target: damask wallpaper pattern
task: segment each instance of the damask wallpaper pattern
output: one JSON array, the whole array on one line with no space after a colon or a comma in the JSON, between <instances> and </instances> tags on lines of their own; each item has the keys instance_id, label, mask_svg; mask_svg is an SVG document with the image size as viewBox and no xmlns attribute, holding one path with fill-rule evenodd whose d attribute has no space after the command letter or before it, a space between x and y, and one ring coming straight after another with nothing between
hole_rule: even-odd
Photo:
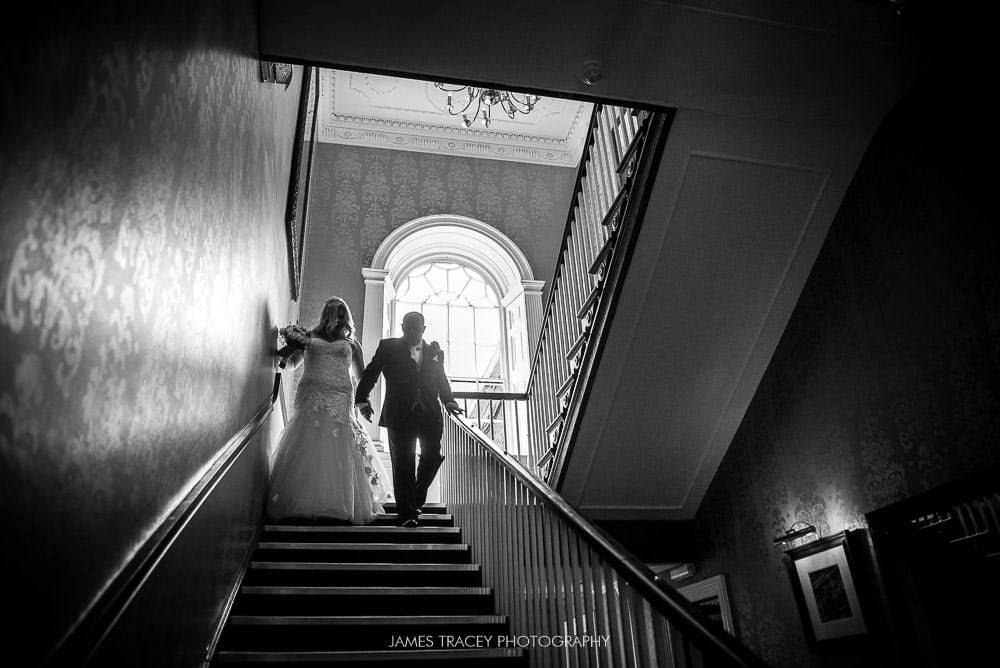
<instances>
[{"instance_id":1,"label":"damask wallpaper pattern","mask_svg":"<svg viewBox=\"0 0 1000 668\"><path fill-rule=\"evenodd\" d=\"M782 554L771 542L797 519L815 524L821 536L865 525L864 513L969 473L1000 458L1000 241L990 222L995 216L985 194L993 191L968 158L975 128L945 109L940 101L957 99L941 90L941 78L918 88L887 118L862 162L768 370L695 520L703 533L706 558L700 569L706 575L723 572L728 580L739 639L775 667L894 665L885 636L840 653L808 653Z\"/></svg>"},{"instance_id":2,"label":"damask wallpaper pattern","mask_svg":"<svg viewBox=\"0 0 1000 668\"><path fill-rule=\"evenodd\" d=\"M4 578L33 584L26 599L10 598L25 632L39 632L37 651L46 649L67 629L205 463L266 401L271 386L274 326L287 320L289 304L283 220L299 82L289 88L259 83L254 2L165 4L100 3L22 22L19 34L3 41L5 66L20 62L23 70L2 76L0 192L0 372L0 499L4 538L18 542L17 554L4 549Z\"/></svg>"},{"instance_id":3,"label":"damask wallpaper pattern","mask_svg":"<svg viewBox=\"0 0 1000 668\"><path fill-rule=\"evenodd\" d=\"M334 293L349 301L360 329L364 290L361 268L369 266L380 243L396 228L412 219L433 214L454 214L472 217L493 225L513 240L527 257L538 280L551 281L575 182L575 169L386 149L366 148L321 143L317 146L311 189L301 314L306 323L317 317L323 301Z\"/></svg>"}]
</instances>

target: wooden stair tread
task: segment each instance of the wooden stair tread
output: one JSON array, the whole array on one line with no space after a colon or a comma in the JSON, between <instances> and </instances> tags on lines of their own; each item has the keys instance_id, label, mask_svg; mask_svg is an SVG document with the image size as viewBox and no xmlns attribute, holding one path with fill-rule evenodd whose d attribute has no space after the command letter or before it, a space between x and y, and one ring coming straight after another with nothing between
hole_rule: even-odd
<instances>
[{"instance_id":1,"label":"wooden stair tread","mask_svg":"<svg viewBox=\"0 0 1000 668\"><path fill-rule=\"evenodd\" d=\"M479 564L427 563L362 562L319 562L257 561L250 564L251 569L262 570L351 570L360 571L409 570L442 571L454 570L461 571L478 571L480 568Z\"/></svg>"},{"instance_id":2,"label":"wooden stair tread","mask_svg":"<svg viewBox=\"0 0 1000 668\"><path fill-rule=\"evenodd\" d=\"M252 625L257 626L277 625L294 626L342 626L363 625L367 626L386 625L414 626L431 625L486 624L505 624L508 617L501 615L348 615L343 616L335 615L231 615L229 619L230 623L240 626Z\"/></svg>"},{"instance_id":3,"label":"wooden stair tread","mask_svg":"<svg viewBox=\"0 0 1000 668\"><path fill-rule=\"evenodd\" d=\"M468 543L403 543L359 542L302 542L269 541L258 543L258 549L272 549L347 550L383 550L396 551L403 550L407 551L422 550L467 551L471 548Z\"/></svg>"},{"instance_id":4,"label":"wooden stair tread","mask_svg":"<svg viewBox=\"0 0 1000 668\"><path fill-rule=\"evenodd\" d=\"M458 534L462 531L459 527L437 526L426 526L410 527L373 525L353 526L323 525L293 525L269 524L263 528L268 532L323 533L379 533L388 532L406 534L412 533L421 534L427 533L436 534Z\"/></svg>"},{"instance_id":5,"label":"wooden stair tread","mask_svg":"<svg viewBox=\"0 0 1000 668\"><path fill-rule=\"evenodd\" d=\"M279 586L245 585L240 588L241 593L259 595L364 595L379 596L392 595L415 596L468 595L489 595L493 590L488 587L432 586L416 586L394 587L376 586L364 587L320 586Z\"/></svg>"},{"instance_id":6,"label":"wooden stair tread","mask_svg":"<svg viewBox=\"0 0 1000 668\"><path fill-rule=\"evenodd\" d=\"M304 663L333 662L354 662L367 661L378 663L402 661L427 660L485 659L496 658L522 658L525 650L517 648L481 648L477 649L411 649L360 651L316 651L294 652L256 651L237 651L231 650L221 651L216 654L215 660L221 662L300 662Z\"/></svg>"},{"instance_id":7,"label":"wooden stair tread","mask_svg":"<svg viewBox=\"0 0 1000 668\"><path fill-rule=\"evenodd\" d=\"M417 527L397 527L398 516L391 505L369 525L360 526L326 521L267 522L221 633L212 665L334 665L359 668L389 664L465 667L527 665L525 649L499 647L497 642L481 643L488 646L393 644L391 638L424 633L480 634L497 639L509 629L510 616L495 614L494 587L482 586L482 565L471 562L472 546L462 540L462 530L443 506L426 505Z\"/></svg>"}]
</instances>

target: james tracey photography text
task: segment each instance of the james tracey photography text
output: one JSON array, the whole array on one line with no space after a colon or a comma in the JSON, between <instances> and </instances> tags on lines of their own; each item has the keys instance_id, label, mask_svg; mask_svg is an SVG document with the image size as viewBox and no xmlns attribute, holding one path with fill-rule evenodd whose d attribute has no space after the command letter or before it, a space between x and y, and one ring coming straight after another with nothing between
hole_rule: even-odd
<instances>
[{"instance_id":1,"label":"james tracey photography text","mask_svg":"<svg viewBox=\"0 0 1000 668\"><path fill-rule=\"evenodd\" d=\"M509 647L516 648L539 647L607 647L611 636L589 635L580 636L572 635L450 635L444 634L434 635L425 635L399 636L393 635L388 646L393 649L466 648L498 648Z\"/></svg>"}]
</instances>

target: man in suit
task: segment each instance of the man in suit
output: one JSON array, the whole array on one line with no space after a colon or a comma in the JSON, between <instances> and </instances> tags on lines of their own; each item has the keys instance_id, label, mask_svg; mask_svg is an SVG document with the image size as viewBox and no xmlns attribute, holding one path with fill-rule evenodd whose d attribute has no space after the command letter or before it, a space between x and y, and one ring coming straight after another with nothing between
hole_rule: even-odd
<instances>
[{"instance_id":1,"label":"man in suit","mask_svg":"<svg viewBox=\"0 0 1000 668\"><path fill-rule=\"evenodd\" d=\"M371 422L373 411L369 401L369 394L380 374L384 374L387 383L379 425L387 428L393 475L393 484L399 523L403 526L418 526L417 516L426 499L428 489L444 459L440 453L443 421L438 402L439 398L451 414L457 415L463 412L455 401L443 369L443 354L436 343L429 345L422 339L426 324L421 313L411 312L405 315L402 322L403 337L383 339L363 372L356 391L356 404L364 417ZM419 467L415 467L416 442L419 437L421 448Z\"/></svg>"}]
</instances>

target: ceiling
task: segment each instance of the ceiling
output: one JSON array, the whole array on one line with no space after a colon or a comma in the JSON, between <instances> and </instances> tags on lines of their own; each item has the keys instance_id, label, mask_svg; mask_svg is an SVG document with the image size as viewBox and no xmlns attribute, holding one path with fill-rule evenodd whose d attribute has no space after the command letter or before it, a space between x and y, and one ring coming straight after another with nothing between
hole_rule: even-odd
<instances>
[{"instance_id":1,"label":"ceiling","mask_svg":"<svg viewBox=\"0 0 1000 668\"><path fill-rule=\"evenodd\" d=\"M543 96L529 115L517 114L513 120L501 113L494 113L489 129L476 122L468 130L461 125L461 116L450 116L445 109L446 95L431 82L399 77L359 73L333 69L323 69L320 80L320 124L318 130L321 142L513 161L576 168L581 156L593 105L589 103ZM464 93L453 93L456 106Z\"/></svg>"}]
</instances>

